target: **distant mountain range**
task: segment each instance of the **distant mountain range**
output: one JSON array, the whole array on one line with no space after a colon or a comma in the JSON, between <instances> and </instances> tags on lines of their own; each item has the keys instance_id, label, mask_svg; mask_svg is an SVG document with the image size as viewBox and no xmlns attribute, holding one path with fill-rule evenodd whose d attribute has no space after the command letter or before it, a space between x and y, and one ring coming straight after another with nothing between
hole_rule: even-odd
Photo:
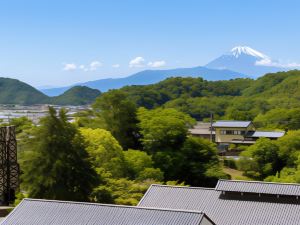
<instances>
[{"instance_id":1,"label":"distant mountain range","mask_svg":"<svg viewBox=\"0 0 300 225\"><path fill-rule=\"evenodd\" d=\"M107 91L110 89L115 89L130 85L144 85L156 83L170 77L201 77L210 81L221 80L225 80L248 77L255 78L268 73L290 70L279 66L271 60L271 58L258 51L246 46L239 46L234 48L229 52L217 58L206 65L204 67L182 68L166 70L145 70L124 78L119 78L103 79L76 84L78 85L85 86L99 90L103 92ZM56 88L39 89L45 94L49 96L57 96L76 85Z\"/></svg>"},{"instance_id":2,"label":"distant mountain range","mask_svg":"<svg viewBox=\"0 0 300 225\"><path fill-rule=\"evenodd\" d=\"M99 90L86 87L78 86L74 86L64 93L56 97L49 97L33 87L25 83L15 79L5 78L0 78L0 104L20 104L24 105L41 104L67 105L83 105L92 103L101 93Z\"/></svg>"},{"instance_id":3,"label":"distant mountain range","mask_svg":"<svg viewBox=\"0 0 300 225\"><path fill-rule=\"evenodd\" d=\"M142 85L153 84L163 80L170 77L201 77L207 80L212 80L210 81L219 80L225 80L248 77L244 75L244 74L228 70L210 69L203 67L196 67L192 68L184 68L165 70L145 70L124 78L117 78L103 79L76 84L78 85L85 86L96 89L106 92L110 89L117 89L129 85ZM55 88L45 89L40 89L43 93L49 96L55 96L59 95L67 90L73 86L68 86L66 87Z\"/></svg>"}]
</instances>

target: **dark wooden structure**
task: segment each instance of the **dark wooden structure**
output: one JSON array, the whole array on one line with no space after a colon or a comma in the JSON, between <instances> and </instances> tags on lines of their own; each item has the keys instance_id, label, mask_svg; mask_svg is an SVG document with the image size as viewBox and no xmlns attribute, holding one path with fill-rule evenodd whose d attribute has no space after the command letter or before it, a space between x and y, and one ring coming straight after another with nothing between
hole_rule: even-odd
<instances>
[{"instance_id":1,"label":"dark wooden structure","mask_svg":"<svg viewBox=\"0 0 300 225\"><path fill-rule=\"evenodd\" d=\"M8 126L4 127L0 127L0 205L8 205L15 200L15 193L19 186L19 166L17 162L17 144L15 132L15 126Z\"/></svg>"}]
</instances>

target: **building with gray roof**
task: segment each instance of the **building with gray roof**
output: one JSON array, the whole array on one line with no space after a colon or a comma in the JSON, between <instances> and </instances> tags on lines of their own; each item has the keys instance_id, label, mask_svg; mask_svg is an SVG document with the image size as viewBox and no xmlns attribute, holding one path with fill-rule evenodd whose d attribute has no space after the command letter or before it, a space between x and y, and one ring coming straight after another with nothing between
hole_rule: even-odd
<instances>
[{"instance_id":1,"label":"building with gray roof","mask_svg":"<svg viewBox=\"0 0 300 225\"><path fill-rule=\"evenodd\" d=\"M291 184L284 184L261 182L235 181L229 181L221 180L215 188L201 188L178 186L152 185L148 190L138 205L140 207L148 207L169 208L185 210L197 210L202 211L218 225L300 225L300 200L298 199L299 191L299 185Z\"/></svg>"},{"instance_id":2,"label":"building with gray roof","mask_svg":"<svg viewBox=\"0 0 300 225\"><path fill-rule=\"evenodd\" d=\"M221 120L213 123L198 122L193 128L189 129L189 133L194 136L209 139L215 142L220 146L224 145L228 147L230 143L231 144L239 144L250 145L255 143L257 139L264 137L275 140L285 135L285 131L262 131L256 130L254 124L250 121Z\"/></svg>"},{"instance_id":3,"label":"building with gray roof","mask_svg":"<svg viewBox=\"0 0 300 225\"><path fill-rule=\"evenodd\" d=\"M4 225L215 225L204 213L197 211L192 211L168 209L161 209L112 205L74 202L60 201L46 200L24 199L8 216L1 224Z\"/></svg>"}]
</instances>

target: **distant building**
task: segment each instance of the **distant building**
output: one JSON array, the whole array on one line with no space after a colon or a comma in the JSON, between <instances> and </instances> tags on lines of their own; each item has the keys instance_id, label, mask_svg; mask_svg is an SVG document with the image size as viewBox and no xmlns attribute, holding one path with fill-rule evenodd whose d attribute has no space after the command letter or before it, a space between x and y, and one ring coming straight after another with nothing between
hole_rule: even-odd
<instances>
[{"instance_id":1,"label":"distant building","mask_svg":"<svg viewBox=\"0 0 300 225\"><path fill-rule=\"evenodd\" d=\"M221 143L230 144L254 144L258 138L265 137L271 139L277 139L283 136L284 136L285 132L283 131L258 131L255 127L251 121L218 121L214 123L213 122L212 126L216 133L216 135L215 142L221 144Z\"/></svg>"},{"instance_id":2,"label":"distant building","mask_svg":"<svg viewBox=\"0 0 300 225\"><path fill-rule=\"evenodd\" d=\"M198 122L193 128L189 130L190 134L194 136L199 137L210 139L218 144L218 146L226 150L230 144L239 144L250 145L255 143L258 138L265 137L270 139L275 140L285 135L285 131L262 131L256 130L254 124L250 121L216 121L211 125L210 123Z\"/></svg>"},{"instance_id":3,"label":"distant building","mask_svg":"<svg viewBox=\"0 0 300 225\"><path fill-rule=\"evenodd\" d=\"M25 199L2 221L1 225L168 225L216 225L203 212L182 210L146 208L127 206L101 204L91 203L75 202L48 200Z\"/></svg>"},{"instance_id":4,"label":"distant building","mask_svg":"<svg viewBox=\"0 0 300 225\"><path fill-rule=\"evenodd\" d=\"M197 122L195 126L193 128L189 129L190 134L191 134L196 137L199 137L207 139L212 139L214 142L215 136L215 131L213 130L211 130L211 123L205 122Z\"/></svg>"},{"instance_id":5,"label":"distant building","mask_svg":"<svg viewBox=\"0 0 300 225\"><path fill-rule=\"evenodd\" d=\"M215 188L188 187L180 186L152 185L137 206L142 207L150 207L171 209L190 210L202 211L218 225L300 225L300 184L290 184L250 181L220 180Z\"/></svg>"}]
</instances>

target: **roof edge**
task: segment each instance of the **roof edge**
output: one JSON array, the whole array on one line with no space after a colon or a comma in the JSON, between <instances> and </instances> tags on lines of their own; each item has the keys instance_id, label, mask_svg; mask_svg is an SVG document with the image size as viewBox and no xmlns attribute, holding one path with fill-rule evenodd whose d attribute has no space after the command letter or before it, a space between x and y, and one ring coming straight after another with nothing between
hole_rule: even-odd
<instances>
[{"instance_id":1,"label":"roof edge","mask_svg":"<svg viewBox=\"0 0 300 225\"><path fill-rule=\"evenodd\" d=\"M287 185L300 186L300 184L296 183L284 183L274 182L258 181L241 180L233 180L219 179L219 180L215 188L215 189L217 188L220 181L233 182L249 183L254 183L269 184L283 185Z\"/></svg>"},{"instance_id":2,"label":"roof edge","mask_svg":"<svg viewBox=\"0 0 300 225\"><path fill-rule=\"evenodd\" d=\"M168 187L179 188L194 189L200 189L209 190L213 190L216 188L202 187L197 187L187 186L171 185L156 184L152 184L149 188L150 190L150 187L155 186Z\"/></svg>"},{"instance_id":3,"label":"roof edge","mask_svg":"<svg viewBox=\"0 0 300 225\"><path fill-rule=\"evenodd\" d=\"M40 199L26 198L24 198L21 202L15 209L23 202L29 201L36 202L45 202L64 203L74 204L83 205L91 205L108 207L121 208L129 208L133 209L152 210L165 211L174 212L193 213L205 215L205 213L201 211L193 210L174 209L170 208L161 208L151 207L133 206L125 205L107 204L100 203L84 202L71 201L59 200Z\"/></svg>"}]
</instances>

